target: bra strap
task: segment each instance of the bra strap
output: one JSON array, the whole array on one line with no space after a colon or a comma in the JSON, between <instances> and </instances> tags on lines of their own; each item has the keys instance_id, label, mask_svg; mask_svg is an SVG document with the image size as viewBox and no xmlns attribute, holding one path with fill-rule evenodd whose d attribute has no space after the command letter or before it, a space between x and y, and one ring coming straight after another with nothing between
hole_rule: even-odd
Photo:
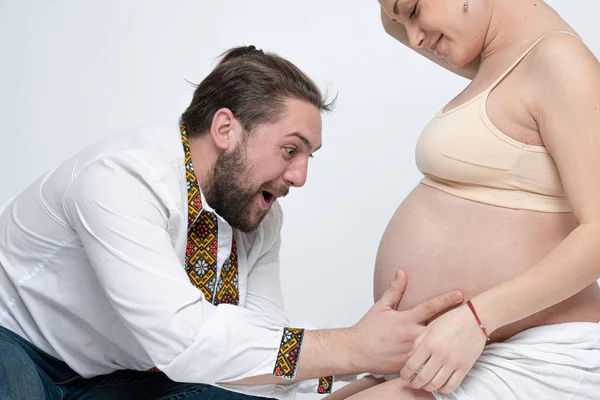
<instances>
[{"instance_id":1,"label":"bra strap","mask_svg":"<svg viewBox=\"0 0 600 400\"><path fill-rule=\"evenodd\" d=\"M581 38L575 34L571 32L565 31L551 31L546 33L539 38L519 57L517 59L505 72L501 74L501 76L494 81L486 91L488 94L492 90L512 71L527 55L540 41L549 35L555 33L562 33L570 35L575 37L581 40Z\"/></svg>"}]
</instances>

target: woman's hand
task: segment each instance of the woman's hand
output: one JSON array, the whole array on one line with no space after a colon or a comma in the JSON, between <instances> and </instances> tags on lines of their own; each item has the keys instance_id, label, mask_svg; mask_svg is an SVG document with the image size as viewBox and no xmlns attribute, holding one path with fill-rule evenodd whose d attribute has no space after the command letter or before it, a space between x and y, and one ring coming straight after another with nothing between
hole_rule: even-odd
<instances>
[{"instance_id":1,"label":"woman's hand","mask_svg":"<svg viewBox=\"0 0 600 400\"><path fill-rule=\"evenodd\" d=\"M408 359L400 374L403 379L411 380L410 386L416 389L422 389L430 392L436 390L442 393L449 393L457 389L484 349L487 339L468 307L464 305L443 315L431 323L427 327L415 341L413 349L408 355Z\"/></svg>"}]
</instances>

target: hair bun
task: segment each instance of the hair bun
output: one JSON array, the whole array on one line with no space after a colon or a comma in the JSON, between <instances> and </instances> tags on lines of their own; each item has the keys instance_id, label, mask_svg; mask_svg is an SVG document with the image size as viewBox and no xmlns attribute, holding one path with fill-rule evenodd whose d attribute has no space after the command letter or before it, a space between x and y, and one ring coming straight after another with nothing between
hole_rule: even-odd
<instances>
[{"instance_id":1,"label":"hair bun","mask_svg":"<svg viewBox=\"0 0 600 400\"><path fill-rule=\"evenodd\" d=\"M247 46L246 49L245 53L246 55L250 55L259 54L264 55L264 53L261 49L257 49L254 45L249 45L251 46Z\"/></svg>"}]
</instances>

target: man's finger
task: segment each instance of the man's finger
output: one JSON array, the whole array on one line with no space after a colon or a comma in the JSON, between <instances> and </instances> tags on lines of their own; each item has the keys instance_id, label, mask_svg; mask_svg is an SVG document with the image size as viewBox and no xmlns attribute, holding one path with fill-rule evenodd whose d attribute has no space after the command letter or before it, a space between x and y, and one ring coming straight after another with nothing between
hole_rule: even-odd
<instances>
[{"instance_id":1,"label":"man's finger","mask_svg":"<svg viewBox=\"0 0 600 400\"><path fill-rule=\"evenodd\" d=\"M395 275L394 279L392 281L388 286L382 296L378 302L386 307L396 310L397 307L403 295L406 288L406 275L403 270L398 270Z\"/></svg>"},{"instance_id":2,"label":"man's finger","mask_svg":"<svg viewBox=\"0 0 600 400\"><path fill-rule=\"evenodd\" d=\"M456 291L444 294L424 302L416 306L411 310L417 322L425 322L432 318L439 313L459 304L463 301L463 296L461 292Z\"/></svg>"}]
</instances>

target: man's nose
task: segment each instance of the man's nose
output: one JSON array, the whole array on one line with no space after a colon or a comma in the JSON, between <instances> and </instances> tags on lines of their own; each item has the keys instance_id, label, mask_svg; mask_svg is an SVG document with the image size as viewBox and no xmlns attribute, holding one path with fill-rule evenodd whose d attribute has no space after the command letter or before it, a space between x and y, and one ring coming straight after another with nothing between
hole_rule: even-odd
<instances>
[{"instance_id":1,"label":"man's nose","mask_svg":"<svg viewBox=\"0 0 600 400\"><path fill-rule=\"evenodd\" d=\"M284 173L283 177L286 182L289 186L300 187L304 186L307 178L308 160L294 160L288 167Z\"/></svg>"}]
</instances>

